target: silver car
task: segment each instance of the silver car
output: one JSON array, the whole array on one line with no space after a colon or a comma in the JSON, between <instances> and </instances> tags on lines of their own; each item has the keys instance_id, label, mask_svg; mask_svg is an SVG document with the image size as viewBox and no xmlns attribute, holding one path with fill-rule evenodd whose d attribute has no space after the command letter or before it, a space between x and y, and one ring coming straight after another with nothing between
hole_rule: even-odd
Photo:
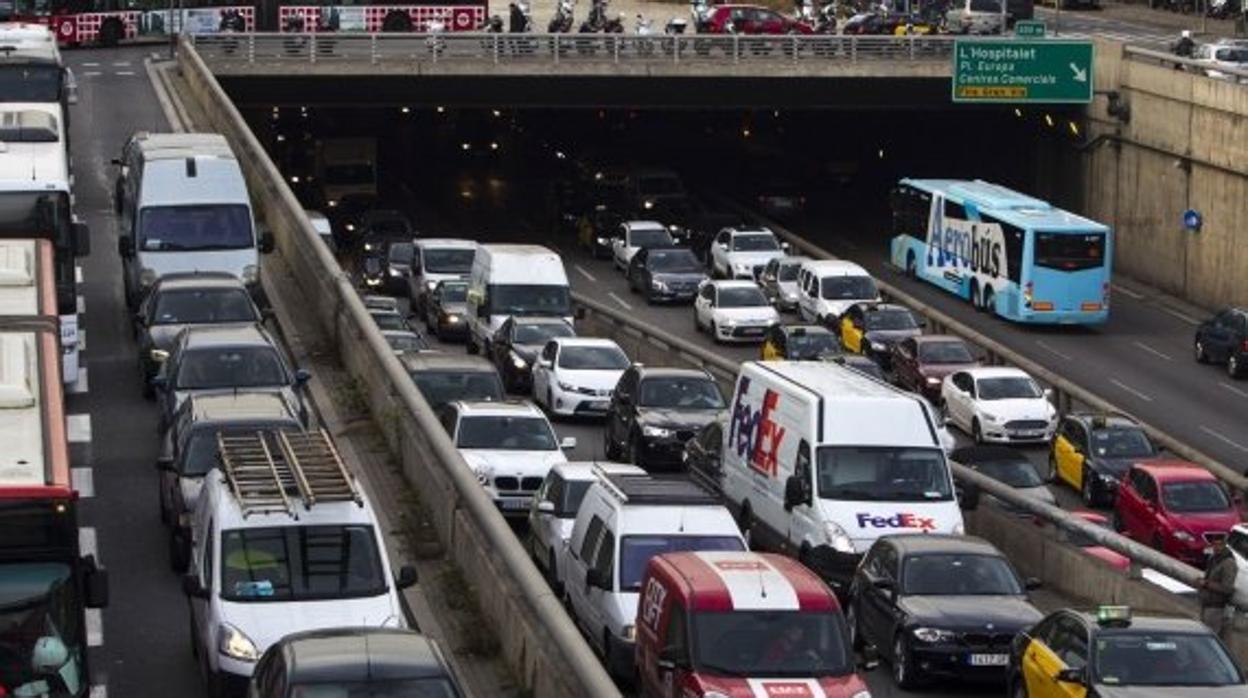
<instances>
[{"instance_id":1,"label":"silver car","mask_svg":"<svg viewBox=\"0 0 1248 698\"><path fill-rule=\"evenodd\" d=\"M946 13L945 19L947 30L953 33L970 34L1002 34L1004 16L1002 12L1002 6L998 0L956 0L949 8Z\"/></svg>"}]
</instances>

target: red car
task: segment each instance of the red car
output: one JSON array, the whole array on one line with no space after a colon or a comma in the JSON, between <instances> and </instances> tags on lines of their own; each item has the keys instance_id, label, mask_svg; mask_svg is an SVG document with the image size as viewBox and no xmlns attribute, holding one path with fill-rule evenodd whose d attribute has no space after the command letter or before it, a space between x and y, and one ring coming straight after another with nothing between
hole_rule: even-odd
<instances>
[{"instance_id":1,"label":"red car","mask_svg":"<svg viewBox=\"0 0 1248 698\"><path fill-rule=\"evenodd\" d=\"M1130 569L1130 558L1099 544L1092 538L1071 532L1068 536L1067 541L1081 549L1085 553L1102 561L1114 568L1125 573ZM1084 510L1077 510L1070 513L1089 523L1109 530L1110 525L1107 517L1100 513Z\"/></svg>"},{"instance_id":2,"label":"red car","mask_svg":"<svg viewBox=\"0 0 1248 698\"><path fill-rule=\"evenodd\" d=\"M1225 536L1233 526L1242 521L1238 504L1211 472L1188 462L1177 460L1158 460L1133 465L1122 480L1114 507L1114 525L1116 529L1137 541L1151 546L1186 563L1199 567L1204 567L1209 544L1215 538Z\"/></svg>"},{"instance_id":3,"label":"red car","mask_svg":"<svg viewBox=\"0 0 1248 698\"><path fill-rule=\"evenodd\" d=\"M904 389L919 393L935 404L939 402L941 394L941 384L944 377L956 371L980 365L980 361L962 339L952 335L926 335L905 339L893 345L890 360L896 384Z\"/></svg>"},{"instance_id":4,"label":"red car","mask_svg":"<svg viewBox=\"0 0 1248 698\"><path fill-rule=\"evenodd\" d=\"M726 4L714 7L710 10L705 22L700 29L703 33L722 34L733 33L755 35L813 34L811 27L765 7L749 5Z\"/></svg>"}]
</instances>

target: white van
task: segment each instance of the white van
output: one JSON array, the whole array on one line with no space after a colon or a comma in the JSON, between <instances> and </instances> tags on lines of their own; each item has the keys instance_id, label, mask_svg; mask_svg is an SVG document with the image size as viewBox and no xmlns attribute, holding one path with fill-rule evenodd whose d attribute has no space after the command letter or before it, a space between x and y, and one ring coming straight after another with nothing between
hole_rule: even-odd
<instances>
[{"instance_id":1,"label":"white van","mask_svg":"<svg viewBox=\"0 0 1248 698\"><path fill-rule=\"evenodd\" d=\"M573 322L569 283L560 256L546 247L524 244L487 244L478 247L473 261L467 296L467 309L469 332L467 347L469 353L488 352L490 339L508 318L514 316L544 316L563 317L570 326Z\"/></svg>"},{"instance_id":2,"label":"white van","mask_svg":"<svg viewBox=\"0 0 1248 698\"><path fill-rule=\"evenodd\" d=\"M854 263L842 260L810 260L802 263L798 273L798 310L802 320L831 327L831 323L838 323L841 315L853 305L860 302L879 302L881 298L875 281L865 269Z\"/></svg>"},{"instance_id":3,"label":"white van","mask_svg":"<svg viewBox=\"0 0 1248 698\"><path fill-rule=\"evenodd\" d=\"M832 362L744 362L738 377L722 448L722 485L724 498L737 512L741 528L768 546L789 551L843 594L862 553L880 536L902 532L964 533L964 526L936 419L920 398Z\"/></svg>"}]
</instances>

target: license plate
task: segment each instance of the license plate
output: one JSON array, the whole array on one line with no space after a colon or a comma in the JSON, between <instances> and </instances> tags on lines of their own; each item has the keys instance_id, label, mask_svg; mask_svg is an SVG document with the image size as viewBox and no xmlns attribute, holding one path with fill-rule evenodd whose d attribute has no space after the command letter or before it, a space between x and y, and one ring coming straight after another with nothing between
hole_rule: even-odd
<instances>
[{"instance_id":1,"label":"license plate","mask_svg":"<svg viewBox=\"0 0 1248 698\"><path fill-rule=\"evenodd\" d=\"M763 328L742 328L739 333L744 336L750 336L761 335L763 332Z\"/></svg>"},{"instance_id":2,"label":"license plate","mask_svg":"<svg viewBox=\"0 0 1248 698\"><path fill-rule=\"evenodd\" d=\"M526 509L530 506L528 500L518 499L504 499L500 501L501 508L508 510L521 510Z\"/></svg>"},{"instance_id":3,"label":"license plate","mask_svg":"<svg viewBox=\"0 0 1248 698\"><path fill-rule=\"evenodd\" d=\"M972 666L983 666L987 667L1008 666L1009 654L970 654L968 663Z\"/></svg>"},{"instance_id":4,"label":"license plate","mask_svg":"<svg viewBox=\"0 0 1248 698\"><path fill-rule=\"evenodd\" d=\"M1040 431L1019 431L1014 433L1015 437L1020 438L1035 438L1043 436L1044 432Z\"/></svg>"},{"instance_id":5,"label":"license plate","mask_svg":"<svg viewBox=\"0 0 1248 698\"><path fill-rule=\"evenodd\" d=\"M587 409L597 411L605 411L608 409L609 403L605 401L592 401L587 404Z\"/></svg>"}]
</instances>

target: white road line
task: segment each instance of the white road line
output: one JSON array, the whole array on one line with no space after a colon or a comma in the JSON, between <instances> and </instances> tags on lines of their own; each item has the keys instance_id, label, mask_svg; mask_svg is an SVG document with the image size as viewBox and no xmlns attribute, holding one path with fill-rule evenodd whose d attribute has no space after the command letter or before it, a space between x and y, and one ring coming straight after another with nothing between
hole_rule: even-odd
<instances>
[{"instance_id":1,"label":"white road line","mask_svg":"<svg viewBox=\"0 0 1248 698\"><path fill-rule=\"evenodd\" d=\"M579 265L574 265L574 269L587 279L588 281L593 282L597 281L595 277L582 267Z\"/></svg>"},{"instance_id":2,"label":"white road line","mask_svg":"<svg viewBox=\"0 0 1248 698\"><path fill-rule=\"evenodd\" d=\"M96 684L91 686L89 696L88 698L107 698L107 686L102 684Z\"/></svg>"},{"instance_id":3,"label":"white road line","mask_svg":"<svg viewBox=\"0 0 1248 698\"><path fill-rule=\"evenodd\" d=\"M87 351L86 334L86 330L80 326L78 333L78 342L77 344L79 352L82 353ZM80 370L80 374L85 368Z\"/></svg>"},{"instance_id":4,"label":"white road line","mask_svg":"<svg viewBox=\"0 0 1248 698\"><path fill-rule=\"evenodd\" d=\"M97 608L86 609L85 617L87 633L87 642L89 647L98 647L103 645L103 636L102 617L101 610Z\"/></svg>"},{"instance_id":5,"label":"white road line","mask_svg":"<svg viewBox=\"0 0 1248 698\"><path fill-rule=\"evenodd\" d=\"M1036 340L1035 344L1041 348L1067 361L1072 361L1073 357L1054 348L1042 340Z\"/></svg>"},{"instance_id":6,"label":"white road line","mask_svg":"<svg viewBox=\"0 0 1248 698\"><path fill-rule=\"evenodd\" d=\"M128 67L132 64L128 61L116 61L111 64L115 67Z\"/></svg>"},{"instance_id":7,"label":"white road line","mask_svg":"<svg viewBox=\"0 0 1248 698\"><path fill-rule=\"evenodd\" d=\"M85 312L86 305L85 301L85 297L80 293L77 297L77 313L81 315L86 313Z\"/></svg>"},{"instance_id":8,"label":"white road line","mask_svg":"<svg viewBox=\"0 0 1248 698\"><path fill-rule=\"evenodd\" d=\"M101 64L97 62L85 62L81 64L84 67L97 67Z\"/></svg>"},{"instance_id":9,"label":"white road line","mask_svg":"<svg viewBox=\"0 0 1248 698\"><path fill-rule=\"evenodd\" d=\"M80 366L78 372L77 380L66 385L65 392L72 394L86 394L89 390L89 386L87 370L86 366Z\"/></svg>"},{"instance_id":10,"label":"white road line","mask_svg":"<svg viewBox=\"0 0 1248 698\"><path fill-rule=\"evenodd\" d=\"M97 77L103 74L99 71L84 71L84 77Z\"/></svg>"},{"instance_id":11,"label":"white road line","mask_svg":"<svg viewBox=\"0 0 1248 698\"><path fill-rule=\"evenodd\" d=\"M66 417L68 440L72 443L90 443L92 439L91 417L90 414L71 414Z\"/></svg>"},{"instance_id":12,"label":"white road line","mask_svg":"<svg viewBox=\"0 0 1248 698\"><path fill-rule=\"evenodd\" d=\"M1193 326L1198 326L1201 322L1201 321L1177 310L1172 309L1164 305L1157 305L1156 307L1162 311L1175 317Z\"/></svg>"},{"instance_id":13,"label":"white road line","mask_svg":"<svg viewBox=\"0 0 1248 698\"><path fill-rule=\"evenodd\" d=\"M83 270L81 265L75 265L75 283L81 285L83 282Z\"/></svg>"},{"instance_id":14,"label":"white road line","mask_svg":"<svg viewBox=\"0 0 1248 698\"><path fill-rule=\"evenodd\" d=\"M1219 386L1244 398L1248 398L1248 392L1245 391L1224 382L1220 382Z\"/></svg>"},{"instance_id":15,"label":"white road line","mask_svg":"<svg viewBox=\"0 0 1248 698\"><path fill-rule=\"evenodd\" d=\"M71 469L71 480L73 489L77 491L80 498L90 498L95 496L93 477L93 469L89 467L76 467Z\"/></svg>"},{"instance_id":16,"label":"white road line","mask_svg":"<svg viewBox=\"0 0 1248 698\"><path fill-rule=\"evenodd\" d=\"M627 310L631 310L633 308L630 304L613 292L608 292L608 296L617 302L622 307Z\"/></svg>"},{"instance_id":17,"label":"white road line","mask_svg":"<svg viewBox=\"0 0 1248 698\"><path fill-rule=\"evenodd\" d=\"M1225 443L1241 451L1248 452L1248 446L1243 445L1216 431L1201 425L1200 430L1216 439Z\"/></svg>"},{"instance_id":18,"label":"white road line","mask_svg":"<svg viewBox=\"0 0 1248 698\"><path fill-rule=\"evenodd\" d=\"M1150 346L1136 340L1133 345L1166 361L1173 361L1172 357Z\"/></svg>"},{"instance_id":19,"label":"white road line","mask_svg":"<svg viewBox=\"0 0 1248 698\"><path fill-rule=\"evenodd\" d=\"M1145 295L1129 289L1117 284L1111 284L1112 290L1116 293L1120 293L1136 300L1140 300L1146 297Z\"/></svg>"},{"instance_id":20,"label":"white road line","mask_svg":"<svg viewBox=\"0 0 1248 698\"><path fill-rule=\"evenodd\" d=\"M98 542L96 529L93 527L79 527L79 549L80 555L87 556L92 556L96 559L97 563L101 563L100 557L98 551Z\"/></svg>"},{"instance_id":21,"label":"white road line","mask_svg":"<svg viewBox=\"0 0 1248 698\"><path fill-rule=\"evenodd\" d=\"M116 71L116 76L134 76L137 74L133 71Z\"/></svg>"},{"instance_id":22,"label":"white road line","mask_svg":"<svg viewBox=\"0 0 1248 698\"><path fill-rule=\"evenodd\" d=\"M1111 378L1110 382L1121 389L1147 402L1151 402L1154 400L1149 396L1127 385L1116 379Z\"/></svg>"}]
</instances>

